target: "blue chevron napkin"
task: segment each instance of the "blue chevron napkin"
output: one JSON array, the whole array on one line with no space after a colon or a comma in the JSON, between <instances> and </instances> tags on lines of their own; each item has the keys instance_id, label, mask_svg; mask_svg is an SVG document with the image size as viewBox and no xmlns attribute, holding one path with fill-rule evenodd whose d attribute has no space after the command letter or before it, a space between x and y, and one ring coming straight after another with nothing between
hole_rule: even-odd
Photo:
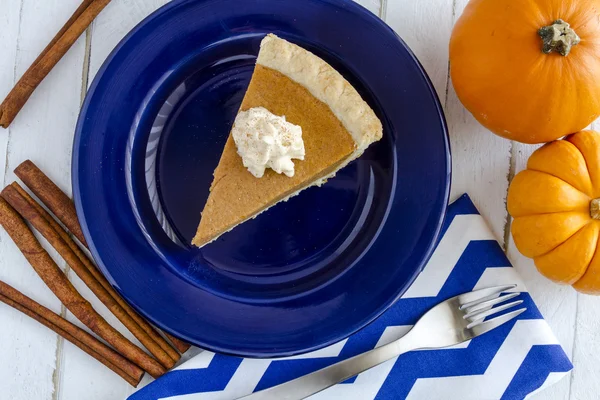
<instances>
[{"instance_id":1,"label":"blue chevron napkin","mask_svg":"<svg viewBox=\"0 0 600 400\"><path fill-rule=\"evenodd\" d=\"M312 353L284 359L268 360L245 359L204 352L132 395L129 400L229 400L282 383L397 339L404 335L425 311L445 299L475 289L510 283L519 283L518 291L527 292L518 274L511 266L487 225L469 198L465 194L449 207L442 238L430 262L402 298L376 321L344 341ZM529 295L525 292L522 297L528 310L514 320L491 332L464 344L447 349L415 351L399 357L312 397L311 400L370 400L414 399L421 400L466 400L521 399L558 381L572 369L572 365Z\"/></svg>"}]
</instances>

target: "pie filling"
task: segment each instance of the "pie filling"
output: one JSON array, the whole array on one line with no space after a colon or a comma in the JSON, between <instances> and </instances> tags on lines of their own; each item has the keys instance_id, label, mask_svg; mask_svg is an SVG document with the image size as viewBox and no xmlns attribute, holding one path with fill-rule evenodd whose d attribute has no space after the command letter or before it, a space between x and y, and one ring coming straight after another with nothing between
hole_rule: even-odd
<instances>
[{"instance_id":1,"label":"pie filling","mask_svg":"<svg viewBox=\"0 0 600 400\"><path fill-rule=\"evenodd\" d=\"M257 107L263 107L276 115L285 116L288 121L302 127L306 155L304 161L295 161L295 174L292 178L267 170L262 178L256 178L244 167L231 135L226 144L218 166L215 172L210 194L205 207L197 234L193 241L195 245L201 246L213 240L220 235L278 202L328 176L335 172L354 152L356 147L354 140L326 104L318 100L305 88L281 73L257 64L253 77L241 106L242 111Z\"/></svg>"},{"instance_id":2,"label":"pie filling","mask_svg":"<svg viewBox=\"0 0 600 400\"><path fill-rule=\"evenodd\" d=\"M303 186L282 194L277 198L273 200L271 204L266 205L252 215L248 216L243 220L225 227L222 231L212 233L211 237L204 239L204 244L209 243L219 238L223 234L227 233L240 224L256 217L278 203L284 201L286 201L292 197L299 194L300 192L313 186L319 186L325 183L327 179L334 177L337 171L343 167L347 160L342 160L342 161L328 169L311 181L307 182Z\"/></svg>"}]
</instances>

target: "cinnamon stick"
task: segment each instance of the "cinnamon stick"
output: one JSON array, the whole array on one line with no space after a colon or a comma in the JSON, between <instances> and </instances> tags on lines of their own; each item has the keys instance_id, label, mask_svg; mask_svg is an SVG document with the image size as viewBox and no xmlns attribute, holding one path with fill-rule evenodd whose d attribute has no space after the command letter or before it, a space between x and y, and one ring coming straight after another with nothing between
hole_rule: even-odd
<instances>
[{"instance_id":1,"label":"cinnamon stick","mask_svg":"<svg viewBox=\"0 0 600 400\"><path fill-rule=\"evenodd\" d=\"M43 217L54 231L58 233L61 238L76 255L86 268L118 304L145 333L164 350L173 361L173 364L179 360L181 356L167 341L120 296L85 253L79 247L71 237L55 220L43 207L41 207L18 183L14 182L10 185L33 207L34 211ZM138 337L138 338L152 353L156 358L156 354ZM166 367L171 368L172 364L167 361ZM18 208L17 210L22 216L27 219ZM63 258L65 256L57 249ZM131 326L125 325L130 330Z\"/></svg>"},{"instance_id":2,"label":"cinnamon stick","mask_svg":"<svg viewBox=\"0 0 600 400\"><path fill-rule=\"evenodd\" d=\"M37 204L32 198L28 199L22 195L26 192L16 183L5 188L1 193L2 197L51 244L68 264L98 298L150 352L164 366L168 369L172 368L175 362L131 317L105 288L59 234L50 224L44 215L33 203Z\"/></svg>"},{"instance_id":3,"label":"cinnamon stick","mask_svg":"<svg viewBox=\"0 0 600 400\"><path fill-rule=\"evenodd\" d=\"M167 337L179 352L183 354L184 353L188 351L191 346L190 344L175 337L165 332L166 337Z\"/></svg>"},{"instance_id":4,"label":"cinnamon stick","mask_svg":"<svg viewBox=\"0 0 600 400\"><path fill-rule=\"evenodd\" d=\"M7 128L12 122L37 87L72 46L91 23L106 6L112 0L84 0L83 2L64 26L25 73L14 87L0 106L0 126Z\"/></svg>"},{"instance_id":5,"label":"cinnamon stick","mask_svg":"<svg viewBox=\"0 0 600 400\"><path fill-rule=\"evenodd\" d=\"M85 331L43 306L18 291L7 284L0 281L0 301L18 310L47 327L75 345L88 354L93 357L119 375L134 387L137 386L143 377L144 371L138 367Z\"/></svg>"},{"instance_id":6,"label":"cinnamon stick","mask_svg":"<svg viewBox=\"0 0 600 400\"><path fill-rule=\"evenodd\" d=\"M112 346L125 357L136 364L155 378L163 375L166 371L162 365L128 340L108 323L77 291L60 268L56 264L44 249L20 216L4 199L0 197L0 223L8 233L34 269L46 284L65 306L83 323Z\"/></svg>"},{"instance_id":7,"label":"cinnamon stick","mask_svg":"<svg viewBox=\"0 0 600 400\"><path fill-rule=\"evenodd\" d=\"M87 247L87 245L77 217L75 207L71 199L32 162L30 160L26 160L17 167L14 172L25 184L50 210L83 245Z\"/></svg>"},{"instance_id":8,"label":"cinnamon stick","mask_svg":"<svg viewBox=\"0 0 600 400\"><path fill-rule=\"evenodd\" d=\"M42 202L85 247L89 249L81 229L73 201L42 171L30 160L26 160L17 167L14 172L26 185ZM140 316L130 307L123 306L124 300L122 305L125 309L148 334L174 359L178 361L179 357L173 354L171 346ZM185 342L168 335L167 336L180 353L184 353L192 346ZM102 275L93 264L91 269L96 270L99 275ZM54 218L48 215L48 220L55 223ZM117 294L115 298L119 301L122 298ZM60 233L65 230L55 228Z\"/></svg>"}]
</instances>

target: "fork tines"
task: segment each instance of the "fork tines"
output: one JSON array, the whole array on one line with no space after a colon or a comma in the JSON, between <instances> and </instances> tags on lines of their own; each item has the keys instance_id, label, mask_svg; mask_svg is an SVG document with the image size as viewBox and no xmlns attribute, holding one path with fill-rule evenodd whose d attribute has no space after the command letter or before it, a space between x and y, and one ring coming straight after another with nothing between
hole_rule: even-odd
<instances>
[{"instance_id":1,"label":"fork tines","mask_svg":"<svg viewBox=\"0 0 600 400\"><path fill-rule=\"evenodd\" d=\"M501 294L504 292L515 289L518 285L505 285L483 289L468 293L459 297L460 310L465 313L463 318L471 322L467 326L468 329L476 328L481 333L486 332L507 322L516 317L527 309L523 308L506 313L489 320L484 319L500 313L522 304L524 300L518 300L508 303L502 304L519 296L520 292Z\"/></svg>"}]
</instances>

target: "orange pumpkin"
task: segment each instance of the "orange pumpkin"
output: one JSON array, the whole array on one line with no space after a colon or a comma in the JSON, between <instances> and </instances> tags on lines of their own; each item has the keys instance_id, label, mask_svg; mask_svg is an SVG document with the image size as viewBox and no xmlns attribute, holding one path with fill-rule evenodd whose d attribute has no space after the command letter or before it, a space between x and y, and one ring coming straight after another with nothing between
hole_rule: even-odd
<instances>
[{"instance_id":1,"label":"orange pumpkin","mask_svg":"<svg viewBox=\"0 0 600 400\"><path fill-rule=\"evenodd\" d=\"M512 234L518 250L524 255L534 259L537 268L543 275L556 282L571 285L579 291L591 294L600 294L600 133L593 131L583 131L570 136L565 139L549 143L534 152L528 161L527 169L516 175L509 189L508 198L508 211L514 219L512 225Z\"/></svg>"},{"instance_id":2,"label":"orange pumpkin","mask_svg":"<svg viewBox=\"0 0 600 400\"><path fill-rule=\"evenodd\" d=\"M600 0L471 0L454 27L450 43L451 78L459 99L481 124L500 136L526 143L545 143L585 128L600 115Z\"/></svg>"}]
</instances>

